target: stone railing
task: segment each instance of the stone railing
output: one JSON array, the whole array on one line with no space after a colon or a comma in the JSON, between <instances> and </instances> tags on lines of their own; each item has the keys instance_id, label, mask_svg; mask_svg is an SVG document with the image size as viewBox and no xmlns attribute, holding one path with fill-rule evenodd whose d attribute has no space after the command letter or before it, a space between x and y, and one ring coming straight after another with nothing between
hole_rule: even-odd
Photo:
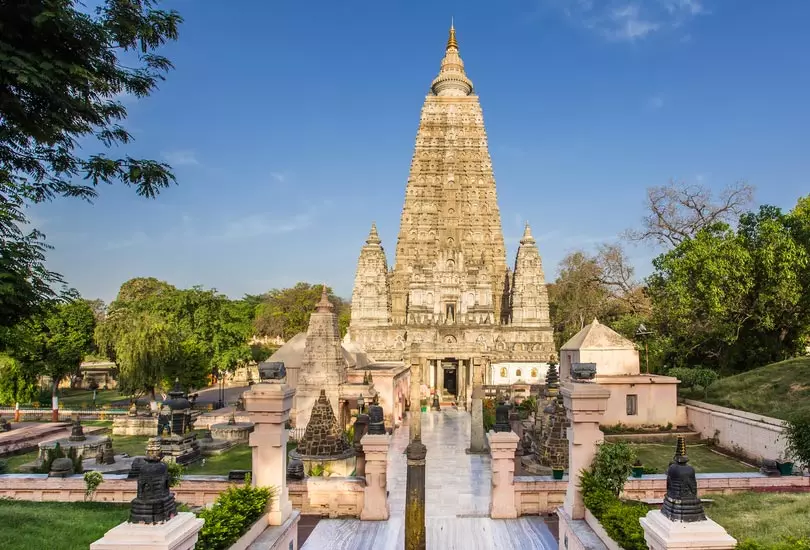
<instances>
[{"instance_id":1,"label":"stone railing","mask_svg":"<svg viewBox=\"0 0 810 550\"><path fill-rule=\"evenodd\" d=\"M75 502L83 501L85 497L85 483L82 475L75 475L64 478L50 478L45 474L9 474L0 476L0 496L19 500L40 501ZM218 495L234 483L228 481L225 476L184 476L182 482L171 490L175 493L177 501L192 506L201 506L213 503ZM93 500L98 502L129 503L136 497L137 489L135 481L126 479L126 475L107 474L94 495Z\"/></svg>"},{"instance_id":2,"label":"stone railing","mask_svg":"<svg viewBox=\"0 0 810 550\"><path fill-rule=\"evenodd\" d=\"M725 494L741 492L766 491L810 491L810 476L800 476L769 477L758 473L720 473L716 474L696 474L700 496L707 497L713 494ZM555 512L564 501L568 480L567 476L562 480L554 480L549 476L514 476L515 503L519 515L528 515L547 514ZM654 500L663 499L666 493L666 475L662 474L646 475L641 478L629 478L624 488L623 497L638 500Z\"/></svg>"},{"instance_id":3,"label":"stone railing","mask_svg":"<svg viewBox=\"0 0 810 550\"><path fill-rule=\"evenodd\" d=\"M329 518L348 517L359 518L364 502L365 479L359 478L312 478L288 482L289 495L295 509L306 515L316 515ZM63 478L50 478L43 474L9 474L0 476L0 497L34 501L78 502L85 499L85 483L81 474ZM180 485L172 488L178 502L193 506L201 506L213 503L219 494L238 482L228 481L226 476L190 476L184 476ZM125 475L107 474L93 497L94 502L129 503L136 497L137 489L135 481L126 479Z\"/></svg>"},{"instance_id":4,"label":"stone railing","mask_svg":"<svg viewBox=\"0 0 810 550\"><path fill-rule=\"evenodd\" d=\"M696 401L686 400L687 422L694 430L700 433L702 439L714 439L720 447L755 461L762 459L777 459L785 452L785 442L781 437L783 430L783 420Z\"/></svg>"},{"instance_id":5,"label":"stone railing","mask_svg":"<svg viewBox=\"0 0 810 550\"><path fill-rule=\"evenodd\" d=\"M364 501L365 479L353 477L338 477L328 478L310 477L303 480L297 481L288 480L289 495L294 509L300 510L303 515L314 515L331 518L359 518L363 507Z\"/></svg>"},{"instance_id":6,"label":"stone railing","mask_svg":"<svg viewBox=\"0 0 810 550\"><path fill-rule=\"evenodd\" d=\"M561 506L564 500L568 482L567 477L562 480L555 480L550 476L515 476L514 480L515 490L515 498L518 515L539 515L553 513Z\"/></svg>"},{"instance_id":7,"label":"stone railing","mask_svg":"<svg viewBox=\"0 0 810 550\"><path fill-rule=\"evenodd\" d=\"M59 421L71 421L74 415L78 415L83 420L104 420L127 414L127 409L113 408L98 408L94 409L72 408L65 408L60 407L58 414ZM19 415L20 421L51 421L52 415L52 409L43 407L41 408L31 408L27 407L19 409ZM9 419L15 418L16 409L12 407L0 407L0 416Z\"/></svg>"}]
</instances>

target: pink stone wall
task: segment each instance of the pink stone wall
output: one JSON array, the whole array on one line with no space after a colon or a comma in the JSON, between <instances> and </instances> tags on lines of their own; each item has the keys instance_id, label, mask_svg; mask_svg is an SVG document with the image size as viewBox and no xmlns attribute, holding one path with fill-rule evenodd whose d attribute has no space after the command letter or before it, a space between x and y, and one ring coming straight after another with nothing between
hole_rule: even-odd
<instances>
[{"instance_id":1,"label":"pink stone wall","mask_svg":"<svg viewBox=\"0 0 810 550\"><path fill-rule=\"evenodd\" d=\"M783 421L778 419L695 401L686 400L686 412L688 424L696 431L700 432L702 438L711 439L716 438L719 446L743 455L754 461L759 461L763 458L776 459L785 452L785 441L780 439L783 431Z\"/></svg>"},{"instance_id":2,"label":"pink stone wall","mask_svg":"<svg viewBox=\"0 0 810 550\"><path fill-rule=\"evenodd\" d=\"M746 474L698 474L697 478L699 494L704 497L714 494L726 494L742 492L774 490L781 491L810 491L810 476L770 477ZM516 476L514 485L518 515L531 515L551 513L561 506L565 496L568 480L554 480L549 476ZM663 499L666 493L666 475L654 475L636 479L628 479L624 489L623 497L636 500L655 499Z\"/></svg>"},{"instance_id":3,"label":"pink stone wall","mask_svg":"<svg viewBox=\"0 0 810 550\"><path fill-rule=\"evenodd\" d=\"M620 423L631 426L654 425L665 426L670 423L674 426L678 426L677 393L677 378L649 375L606 377L599 375L596 381L611 392L601 424L605 426L612 426ZM627 395L637 395L637 415L627 415Z\"/></svg>"},{"instance_id":4,"label":"pink stone wall","mask_svg":"<svg viewBox=\"0 0 810 550\"><path fill-rule=\"evenodd\" d=\"M331 518L341 518L346 517L359 518L363 507L364 500L365 480L361 478L322 478L313 477L298 481L288 481L289 496L295 510L300 510L303 515L316 515Z\"/></svg>"}]
</instances>

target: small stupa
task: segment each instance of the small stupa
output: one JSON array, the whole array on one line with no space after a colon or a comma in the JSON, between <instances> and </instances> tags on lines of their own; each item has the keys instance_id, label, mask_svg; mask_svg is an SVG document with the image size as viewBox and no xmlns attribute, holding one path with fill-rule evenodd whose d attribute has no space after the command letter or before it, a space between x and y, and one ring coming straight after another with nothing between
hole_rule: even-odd
<instances>
[{"instance_id":1,"label":"small stupa","mask_svg":"<svg viewBox=\"0 0 810 550\"><path fill-rule=\"evenodd\" d=\"M332 475L343 476L351 475L355 466L355 452L344 432L340 427L325 391L321 390L319 397L312 409L309 421L304 434L298 444L297 449L290 454L291 459L300 459L304 464L304 469L308 473L313 471L313 466L316 471L322 470Z\"/></svg>"}]
</instances>

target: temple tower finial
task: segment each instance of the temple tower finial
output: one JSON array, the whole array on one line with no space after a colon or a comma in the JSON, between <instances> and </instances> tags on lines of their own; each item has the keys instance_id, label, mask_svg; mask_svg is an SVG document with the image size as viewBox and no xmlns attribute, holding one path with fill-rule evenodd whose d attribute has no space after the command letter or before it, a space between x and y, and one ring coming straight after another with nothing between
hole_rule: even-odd
<instances>
[{"instance_id":1,"label":"temple tower finial","mask_svg":"<svg viewBox=\"0 0 810 550\"><path fill-rule=\"evenodd\" d=\"M452 48L458 49L458 45L455 33L455 30L453 22L453 18L451 16L451 26L449 32L449 36L448 41L446 46L446 50L450 50Z\"/></svg>"}]
</instances>

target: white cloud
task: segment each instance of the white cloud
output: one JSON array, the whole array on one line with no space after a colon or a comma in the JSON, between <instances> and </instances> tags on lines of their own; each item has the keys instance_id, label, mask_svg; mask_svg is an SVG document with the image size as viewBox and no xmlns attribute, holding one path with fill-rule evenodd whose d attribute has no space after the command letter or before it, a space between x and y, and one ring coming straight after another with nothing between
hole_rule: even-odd
<instances>
[{"instance_id":1,"label":"white cloud","mask_svg":"<svg viewBox=\"0 0 810 550\"><path fill-rule=\"evenodd\" d=\"M173 151L165 151L161 153L163 157L171 166L198 165L199 163L194 150L175 150Z\"/></svg>"},{"instance_id":2,"label":"white cloud","mask_svg":"<svg viewBox=\"0 0 810 550\"><path fill-rule=\"evenodd\" d=\"M663 97L657 95L651 97L647 99L646 104L647 108L651 110L656 110L661 109L664 105L664 101Z\"/></svg>"},{"instance_id":3,"label":"white cloud","mask_svg":"<svg viewBox=\"0 0 810 550\"><path fill-rule=\"evenodd\" d=\"M611 41L624 42L640 41L658 32L679 28L698 16L709 13L702 0L540 0L541 3L561 13L573 23L584 27Z\"/></svg>"},{"instance_id":4,"label":"white cloud","mask_svg":"<svg viewBox=\"0 0 810 550\"><path fill-rule=\"evenodd\" d=\"M270 172L270 175L273 180L280 184L288 183L289 179L289 175L285 172Z\"/></svg>"}]
</instances>

